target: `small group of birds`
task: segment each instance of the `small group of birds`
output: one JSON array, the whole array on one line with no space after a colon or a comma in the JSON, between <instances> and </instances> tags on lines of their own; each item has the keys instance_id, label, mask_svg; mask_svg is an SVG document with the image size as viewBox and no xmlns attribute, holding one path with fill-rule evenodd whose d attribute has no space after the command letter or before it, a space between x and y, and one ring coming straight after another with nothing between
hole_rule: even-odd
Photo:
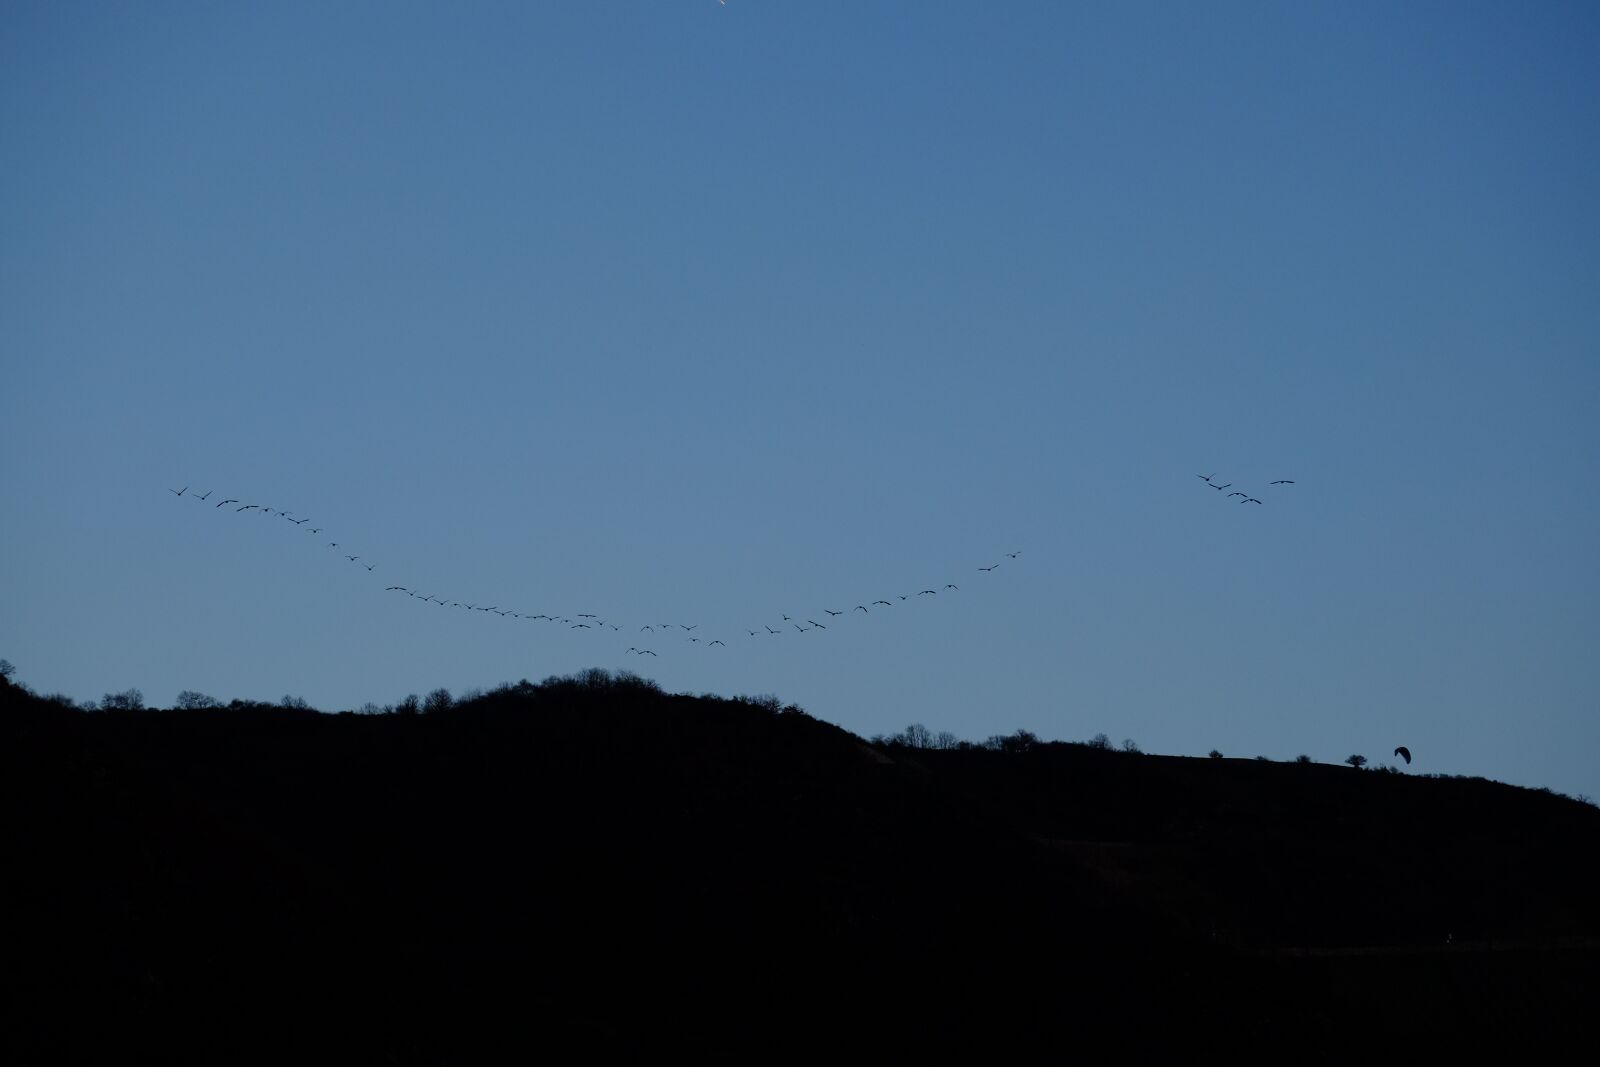
<instances>
[{"instance_id":1,"label":"small group of birds","mask_svg":"<svg viewBox=\"0 0 1600 1067\"><path fill-rule=\"evenodd\" d=\"M1214 480L1216 474L1197 474L1198 477L1212 488L1218 491L1228 490L1233 486L1232 482L1218 484ZM1235 490L1227 493L1226 498L1241 497L1240 504L1254 503L1260 505L1264 501L1240 490ZM1272 486L1295 485L1294 480L1280 479L1268 483Z\"/></svg>"},{"instance_id":2,"label":"small group of birds","mask_svg":"<svg viewBox=\"0 0 1600 1067\"><path fill-rule=\"evenodd\" d=\"M651 633L661 635L673 630L682 630L683 644L694 644L704 648L727 647L725 639L697 634L701 624L665 622L639 625L635 631L632 624L602 617L592 612L564 614L520 612L498 604L484 606L433 593L425 594L412 587L395 584L384 588L386 592L401 592L422 603L532 622L544 622L564 627L571 631ZM906 594L892 593L893 599L881 598L838 609L824 607L822 611L831 622L825 623L810 617L799 618L780 612L780 628L763 622L759 627L742 627L749 637L779 636L793 630L798 632L827 631L847 616L870 615L878 608L891 608L906 601L959 591L961 587L952 581L937 587L930 587ZM256 509L263 515L278 515L291 524L304 528L309 519L292 517L292 512L251 503L235 508L236 514ZM981 573L993 573L1006 560L1016 561L1022 554L1021 549L1003 553L1003 560L977 568ZM346 560L371 572L378 566L355 553L339 552ZM180 489L169 489L174 495L207 502L212 490L192 494L187 486ZM624 654L658 656L657 651L629 646ZM243 503L235 497L218 502L214 507ZM345 549L344 543L334 541L327 543L330 549ZM306 532L321 533L323 527L311 527Z\"/></svg>"}]
</instances>

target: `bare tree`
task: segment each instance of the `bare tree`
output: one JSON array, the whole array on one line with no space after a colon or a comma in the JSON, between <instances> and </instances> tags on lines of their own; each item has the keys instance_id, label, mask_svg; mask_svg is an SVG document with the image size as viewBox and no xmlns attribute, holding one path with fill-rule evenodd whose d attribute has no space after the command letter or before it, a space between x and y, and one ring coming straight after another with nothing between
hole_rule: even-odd
<instances>
[{"instance_id":1,"label":"bare tree","mask_svg":"<svg viewBox=\"0 0 1600 1067\"><path fill-rule=\"evenodd\" d=\"M103 696L101 703L102 710L142 710L144 706L144 700L142 692L136 688L131 688L120 693L108 693Z\"/></svg>"},{"instance_id":2,"label":"bare tree","mask_svg":"<svg viewBox=\"0 0 1600 1067\"><path fill-rule=\"evenodd\" d=\"M174 706L181 709L189 710L215 708L221 706L219 701L208 695L195 691L185 689L179 693L175 701Z\"/></svg>"}]
</instances>

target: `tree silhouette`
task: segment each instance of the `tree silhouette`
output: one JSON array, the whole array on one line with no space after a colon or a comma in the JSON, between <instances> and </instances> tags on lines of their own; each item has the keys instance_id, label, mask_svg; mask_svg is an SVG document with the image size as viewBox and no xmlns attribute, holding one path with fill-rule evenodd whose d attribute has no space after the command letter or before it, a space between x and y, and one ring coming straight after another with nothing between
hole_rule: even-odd
<instances>
[{"instance_id":1,"label":"tree silhouette","mask_svg":"<svg viewBox=\"0 0 1600 1067\"><path fill-rule=\"evenodd\" d=\"M144 698L142 692L136 688L131 688L120 693L108 693L103 696L100 706L104 710L142 710L144 706Z\"/></svg>"},{"instance_id":2,"label":"tree silhouette","mask_svg":"<svg viewBox=\"0 0 1600 1067\"><path fill-rule=\"evenodd\" d=\"M1367 762L1367 758L1359 754L1354 754L1346 758L1344 762L1356 769L1361 770Z\"/></svg>"},{"instance_id":3,"label":"tree silhouette","mask_svg":"<svg viewBox=\"0 0 1600 1067\"><path fill-rule=\"evenodd\" d=\"M185 689L179 693L173 705L181 709L190 710L216 708L221 706L220 702L208 695L195 691Z\"/></svg>"}]
</instances>

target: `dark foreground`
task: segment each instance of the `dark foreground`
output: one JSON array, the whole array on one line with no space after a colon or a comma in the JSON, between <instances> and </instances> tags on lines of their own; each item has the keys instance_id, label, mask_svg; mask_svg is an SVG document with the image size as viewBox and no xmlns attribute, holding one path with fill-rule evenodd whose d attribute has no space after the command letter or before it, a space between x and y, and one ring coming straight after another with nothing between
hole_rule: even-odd
<instances>
[{"instance_id":1,"label":"dark foreground","mask_svg":"<svg viewBox=\"0 0 1600 1067\"><path fill-rule=\"evenodd\" d=\"M639 1057L673 1049L717 1059L951 1055L1016 1061L1169 1054L1202 1061L1342 1062L1410 1050L1475 1059L1600 1044L1592 1010L1600 987L1600 810L1565 798L1476 780L1427 779L1326 766L1142 756L1073 745L1019 745L1015 751L882 749L806 715L742 702L666 696L646 685L596 679L506 690L433 716L335 716L281 709L84 713L45 704L11 686L1 690L0 1050L9 1062L461 1064L536 1056Z\"/></svg>"}]
</instances>

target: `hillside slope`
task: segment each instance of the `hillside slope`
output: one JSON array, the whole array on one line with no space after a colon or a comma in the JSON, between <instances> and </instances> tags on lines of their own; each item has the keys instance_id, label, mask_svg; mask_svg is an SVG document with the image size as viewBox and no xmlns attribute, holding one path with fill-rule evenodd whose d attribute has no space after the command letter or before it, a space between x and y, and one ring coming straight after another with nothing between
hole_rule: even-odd
<instances>
[{"instance_id":1,"label":"hillside slope","mask_svg":"<svg viewBox=\"0 0 1600 1067\"><path fill-rule=\"evenodd\" d=\"M1350 1032L1469 1047L1584 1027L1598 972L1600 810L1562 798L1476 780L1425 779L1330 767L1143 756L1055 744L1014 752L880 748L805 714L753 703L666 695L637 680L589 677L507 688L437 715L339 716L272 708L82 714L8 687L3 692L5 1036L26 1063L101 1059L110 1053L192 1062L333 1058L402 1063L469 1062L566 1046L601 1055L682 1046L708 1056L787 1058L838 1047L1011 1053L1105 1044L1238 1059L1291 1046L1300 1059L1342 1060Z\"/></svg>"}]
</instances>

